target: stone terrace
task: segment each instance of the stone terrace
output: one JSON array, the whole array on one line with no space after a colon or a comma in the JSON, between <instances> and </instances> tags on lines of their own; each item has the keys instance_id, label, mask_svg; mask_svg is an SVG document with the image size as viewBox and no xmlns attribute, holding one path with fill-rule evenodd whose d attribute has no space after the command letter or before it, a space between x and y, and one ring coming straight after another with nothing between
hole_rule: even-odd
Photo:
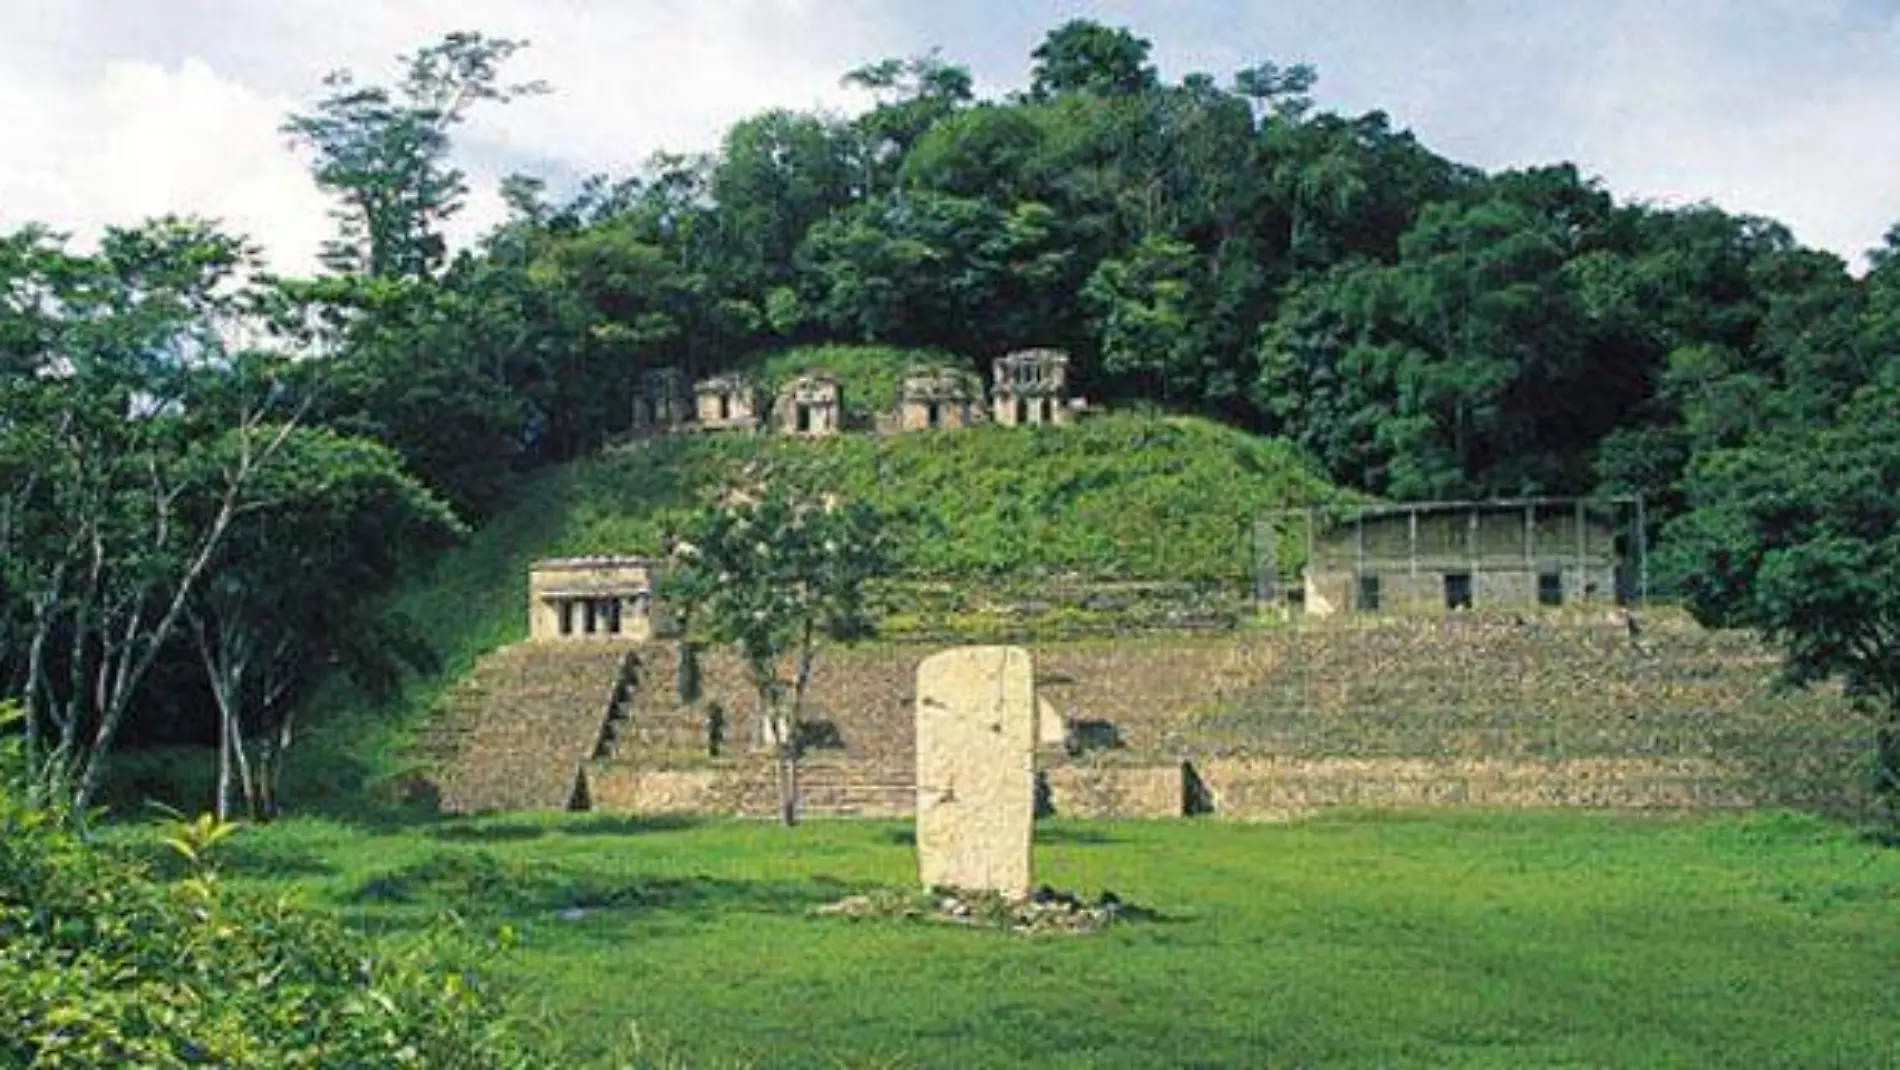
<instances>
[{"instance_id":1,"label":"stone terrace","mask_svg":"<svg viewBox=\"0 0 1900 1070\"><path fill-rule=\"evenodd\" d=\"M628 646L521 643L486 656L447 697L422 745L423 756L436 758L441 768L435 784L444 811L567 809L571 803L581 765L594 753L629 652Z\"/></svg>"},{"instance_id":2,"label":"stone terrace","mask_svg":"<svg viewBox=\"0 0 1900 1070\"><path fill-rule=\"evenodd\" d=\"M1676 612L1639 613L1636 629L1615 613L1455 614L1444 618L1364 620L1214 636L1089 641L1032 646L1039 697L1069 722L1079 757L1045 747L1052 788L1139 795L1143 812L1166 812L1184 760L1203 776L1209 804L1230 817L1320 805L1401 801L1630 806L1789 804L1831 806L1851 795L1852 768L1866 745L1866 727L1835 693L1774 694L1775 654L1744 634L1702 631ZM641 644L626 701L609 711L619 668L616 652L507 650L487 660L454 699L442 733L462 743L442 782L445 807L563 807L583 761L591 806L608 811L699 811L766 816L775 811L774 765L759 743L757 701L736 658L717 650L701 654L701 699L689 706L678 699L676 644ZM938 644L882 644L824 651L815 670L806 715L820 728L800 767L805 814L906 817L914 811L914 680L916 667ZM714 754L708 715L721 709L724 736Z\"/></svg>"}]
</instances>

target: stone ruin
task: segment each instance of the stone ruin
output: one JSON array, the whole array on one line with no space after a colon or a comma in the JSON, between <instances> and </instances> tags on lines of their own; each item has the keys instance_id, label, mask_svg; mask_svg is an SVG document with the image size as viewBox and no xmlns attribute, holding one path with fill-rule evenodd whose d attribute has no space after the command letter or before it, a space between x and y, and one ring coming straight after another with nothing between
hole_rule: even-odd
<instances>
[{"instance_id":1,"label":"stone ruin","mask_svg":"<svg viewBox=\"0 0 1900 1070\"><path fill-rule=\"evenodd\" d=\"M837 434L842 428L842 401L839 381L833 376L823 373L814 373L797 377L785 383L778 392L774 410L774 425L779 434L813 437Z\"/></svg>"},{"instance_id":2,"label":"stone ruin","mask_svg":"<svg viewBox=\"0 0 1900 1070\"><path fill-rule=\"evenodd\" d=\"M1008 427L1069 424L1084 406L1079 400L1067 398L1068 354L1057 349L1031 349L1014 352L996 359L992 366L992 417L997 424Z\"/></svg>"},{"instance_id":3,"label":"stone ruin","mask_svg":"<svg viewBox=\"0 0 1900 1070\"><path fill-rule=\"evenodd\" d=\"M644 370L633 392L628 438L639 439L686 432L769 431L779 434L810 437L835 435L846 431L841 382L834 375L818 370L790 379L769 398L743 373L729 372L693 382L689 404L684 375L674 367ZM987 393L979 377L965 370L947 367L914 370L904 378L896 410L877 414L871 422L878 434L934 429L963 429L991 421L1006 427L1070 424L1088 411L1084 400L1068 396L1068 355L1059 349L1016 350L992 363L993 382Z\"/></svg>"},{"instance_id":4,"label":"stone ruin","mask_svg":"<svg viewBox=\"0 0 1900 1070\"><path fill-rule=\"evenodd\" d=\"M643 373L634 393L630 429L635 436L661 435L675 433L688 423L690 416L684 377L676 367L652 368Z\"/></svg>"},{"instance_id":5,"label":"stone ruin","mask_svg":"<svg viewBox=\"0 0 1900 1070\"><path fill-rule=\"evenodd\" d=\"M667 631L657 623L653 600L652 564L647 558L631 556L597 556L540 560L531 565L529 579L530 640L546 642L623 641L644 642Z\"/></svg>"},{"instance_id":6,"label":"stone ruin","mask_svg":"<svg viewBox=\"0 0 1900 1070\"><path fill-rule=\"evenodd\" d=\"M979 423L984 419L984 392L982 384L970 373L955 369L941 368L914 372L904 378L895 429L899 431L934 429L963 429Z\"/></svg>"},{"instance_id":7,"label":"stone ruin","mask_svg":"<svg viewBox=\"0 0 1900 1070\"><path fill-rule=\"evenodd\" d=\"M695 386L697 426L704 431L755 431L759 424L759 396L752 383L743 376L730 374L700 380Z\"/></svg>"},{"instance_id":8,"label":"stone ruin","mask_svg":"<svg viewBox=\"0 0 1900 1070\"><path fill-rule=\"evenodd\" d=\"M1035 753L1038 715L1030 655L1021 647L991 646L954 649L931 656L918 665L916 684L916 841L921 882L927 887L994 893L1014 899L1027 895L1031 885L1031 850L1035 812Z\"/></svg>"},{"instance_id":9,"label":"stone ruin","mask_svg":"<svg viewBox=\"0 0 1900 1070\"><path fill-rule=\"evenodd\" d=\"M1525 611L1559 606L1618 605L1641 598L1641 584L1624 553L1626 538L1610 507L1572 498L1459 502L1404 503L1305 513L1302 525L1308 537L1307 560L1300 578L1300 604L1307 615L1438 613L1473 609Z\"/></svg>"}]
</instances>

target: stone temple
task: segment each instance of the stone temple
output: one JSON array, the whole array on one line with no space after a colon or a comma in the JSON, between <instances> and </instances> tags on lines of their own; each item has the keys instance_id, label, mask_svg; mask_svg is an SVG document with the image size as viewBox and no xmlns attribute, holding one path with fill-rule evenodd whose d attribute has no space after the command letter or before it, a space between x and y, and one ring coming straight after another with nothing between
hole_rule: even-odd
<instances>
[{"instance_id":1,"label":"stone temple","mask_svg":"<svg viewBox=\"0 0 1900 1070\"><path fill-rule=\"evenodd\" d=\"M814 437L838 434L842 427L842 401L840 384L836 377L825 373L814 373L791 379L779 389L774 410L774 423L779 434Z\"/></svg>"},{"instance_id":2,"label":"stone temple","mask_svg":"<svg viewBox=\"0 0 1900 1070\"><path fill-rule=\"evenodd\" d=\"M657 624L653 595L653 565L647 558L634 556L599 556L540 560L532 564L529 577L530 640L554 642L646 641L668 631Z\"/></svg>"},{"instance_id":3,"label":"stone temple","mask_svg":"<svg viewBox=\"0 0 1900 1070\"><path fill-rule=\"evenodd\" d=\"M1302 599L1306 614L1324 616L1339 613L1433 613L1471 609L1522 609L1574 605L1613 605L1629 600L1640 585L1614 514L1604 508L1571 498L1515 501L1412 503L1346 509L1307 521L1308 547Z\"/></svg>"},{"instance_id":4,"label":"stone temple","mask_svg":"<svg viewBox=\"0 0 1900 1070\"><path fill-rule=\"evenodd\" d=\"M962 429L980 423L984 417L984 388L974 374L954 369L931 369L912 373L904 379L895 430Z\"/></svg>"},{"instance_id":5,"label":"stone temple","mask_svg":"<svg viewBox=\"0 0 1900 1070\"><path fill-rule=\"evenodd\" d=\"M1071 423L1080 405L1068 398L1068 354L1057 349L1029 349L1015 352L996 359L992 366L992 411L994 421L1000 426L1057 425Z\"/></svg>"}]
</instances>

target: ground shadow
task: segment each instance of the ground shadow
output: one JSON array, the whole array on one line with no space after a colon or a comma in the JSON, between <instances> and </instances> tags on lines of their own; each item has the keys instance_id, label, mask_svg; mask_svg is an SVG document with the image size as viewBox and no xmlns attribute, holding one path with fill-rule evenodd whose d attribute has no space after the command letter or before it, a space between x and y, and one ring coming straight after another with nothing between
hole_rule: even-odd
<instances>
[{"instance_id":1,"label":"ground shadow","mask_svg":"<svg viewBox=\"0 0 1900 1070\"><path fill-rule=\"evenodd\" d=\"M1093 845L1115 844L1122 841L1118 838L1097 828L1076 826L1071 824L1052 825L1038 824L1034 832L1034 842L1038 844Z\"/></svg>"},{"instance_id":2,"label":"ground shadow","mask_svg":"<svg viewBox=\"0 0 1900 1070\"><path fill-rule=\"evenodd\" d=\"M466 824L443 824L427 829L424 834L432 839L451 842L512 842L539 839L549 831L543 826L527 823L470 823Z\"/></svg>"},{"instance_id":3,"label":"ground shadow","mask_svg":"<svg viewBox=\"0 0 1900 1070\"><path fill-rule=\"evenodd\" d=\"M680 831L696 828L705 823L703 818L685 814L618 815L601 814L578 819L557 826L555 831L568 836L618 836Z\"/></svg>"},{"instance_id":4,"label":"ground shadow","mask_svg":"<svg viewBox=\"0 0 1900 1070\"><path fill-rule=\"evenodd\" d=\"M254 835L240 836L217 849L212 856L212 865L223 876L263 880L315 878L335 875L341 870L317 850L288 846ZM159 880L177 880L190 874L194 868L178 852L155 837L116 845L118 852L144 866Z\"/></svg>"},{"instance_id":5,"label":"ground shadow","mask_svg":"<svg viewBox=\"0 0 1900 1070\"><path fill-rule=\"evenodd\" d=\"M634 878L568 870L546 863L503 859L486 851L441 852L430 858L380 873L361 882L345 899L358 906L450 906L467 915L576 917L595 911L622 914L667 914L697 918L736 913L799 914L860 889L834 877L816 876L801 879L741 880L706 875Z\"/></svg>"}]
</instances>

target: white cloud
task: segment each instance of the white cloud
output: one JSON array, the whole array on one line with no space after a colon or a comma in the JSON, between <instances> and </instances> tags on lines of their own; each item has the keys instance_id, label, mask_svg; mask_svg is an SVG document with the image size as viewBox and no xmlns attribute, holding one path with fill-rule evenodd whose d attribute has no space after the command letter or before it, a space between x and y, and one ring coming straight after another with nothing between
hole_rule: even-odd
<instances>
[{"instance_id":1,"label":"white cloud","mask_svg":"<svg viewBox=\"0 0 1900 1070\"><path fill-rule=\"evenodd\" d=\"M509 80L545 79L554 94L476 110L457 134L457 161L470 173L473 191L450 236L467 241L503 214L495 184L506 170L550 164L567 171L629 173L656 150L709 150L726 124L770 106L848 108L854 99L837 85L842 70L881 53L872 38L879 23L857 4L779 0L741 5L673 0L635 4L477 0L338 5L310 0L231 4L209 0L128 8L95 0L0 16L0 112L11 120L0 162L0 228L40 220L89 238L102 226L169 211L214 215L266 244L279 271L312 271L318 245L331 231L326 202L277 130L285 115L316 100L324 71L348 66L369 82L396 76L396 56L459 28L532 40L504 71ZM176 59L112 59L126 50Z\"/></svg>"},{"instance_id":2,"label":"white cloud","mask_svg":"<svg viewBox=\"0 0 1900 1070\"><path fill-rule=\"evenodd\" d=\"M208 215L222 219L228 227L271 243L283 268L302 268L328 228L323 200L276 131L288 101L263 95L226 79L202 61L189 60L173 69L142 61L113 61L102 65L89 83L77 87L27 83L0 71L0 113L9 116L8 149L0 174L0 227L41 220L89 241L105 226L167 213Z\"/></svg>"},{"instance_id":3,"label":"white cloud","mask_svg":"<svg viewBox=\"0 0 1900 1070\"><path fill-rule=\"evenodd\" d=\"M501 214L494 183L505 170L630 173L655 150L708 150L731 121L767 107L852 109L838 76L860 62L934 47L983 74L986 93L1022 84L1040 36L1067 17L1093 17L1152 38L1166 75L1202 68L1222 75L1261 59L1318 63L1322 104L1349 110L1384 108L1441 154L1490 168L1572 160L1621 196L1677 203L1703 200L1784 220L1803 239L1855 258L1900 216L1900 129L1889 118L1900 105L1899 22L1885 6L1852 0L1607 0L1589 5L1507 0L1290 0L1278 4L1057 0L1042 6L995 0L929 6L892 0L232 0L0 0L0 113L9 118L0 152L0 226L36 219L83 232L157 211L189 211L221 216L269 244L281 269L307 269L329 227L325 204L276 130L285 113L314 102L325 70L348 66L370 81L394 77L396 56L458 28L533 40L506 73L553 83L554 95L478 110L458 133L458 158L476 188L454 234L476 234Z\"/></svg>"}]
</instances>

